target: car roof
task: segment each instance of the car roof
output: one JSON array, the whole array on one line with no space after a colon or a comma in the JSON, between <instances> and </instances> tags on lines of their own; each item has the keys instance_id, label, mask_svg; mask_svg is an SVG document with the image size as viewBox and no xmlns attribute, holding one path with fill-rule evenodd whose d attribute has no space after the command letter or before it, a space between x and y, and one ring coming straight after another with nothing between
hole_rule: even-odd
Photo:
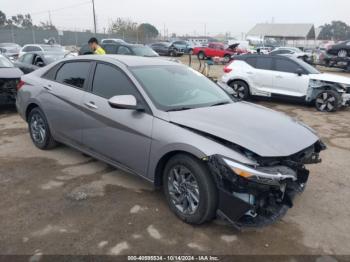
<instances>
[{"instance_id":1,"label":"car roof","mask_svg":"<svg viewBox=\"0 0 350 262\"><path fill-rule=\"evenodd\" d=\"M171 65L179 65L179 63L177 63L162 59L151 57L153 58L136 56L122 55L108 54L106 55L89 55L79 56L72 58L67 59L66 61L82 60L89 60L107 62L112 62L116 61L121 63L129 67L146 66L150 66Z\"/></svg>"}]
</instances>

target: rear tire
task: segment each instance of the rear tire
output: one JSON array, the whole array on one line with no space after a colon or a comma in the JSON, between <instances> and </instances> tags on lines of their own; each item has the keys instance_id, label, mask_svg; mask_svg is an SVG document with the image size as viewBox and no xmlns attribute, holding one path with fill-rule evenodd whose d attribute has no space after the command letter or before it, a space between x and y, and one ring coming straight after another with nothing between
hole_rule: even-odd
<instances>
[{"instance_id":1,"label":"rear tire","mask_svg":"<svg viewBox=\"0 0 350 262\"><path fill-rule=\"evenodd\" d=\"M224 61L225 63L229 63L231 59L231 56L229 55L225 55L224 57Z\"/></svg>"},{"instance_id":2,"label":"rear tire","mask_svg":"<svg viewBox=\"0 0 350 262\"><path fill-rule=\"evenodd\" d=\"M199 54L197 55L199 60L204 60L206 57L204 53L205 52L200 51L202 52L197 53Z\"/></svg>"},{"instance_id":3,"label":"rear tire","mask_svg":"<svg viewBox=\"0 0 350 262\"><path fill-rule=\"evenodd\" d=\"M238 80L232 82L228 85L233 89L234 93L233 96L238 99L241 100L245 100L249 98L250 94L249 87L245 82Z\"/></svg>"},{"instance_id":4,"label":"rear tire","mask_svg":"<svg viewBox=\"0 0 350 262\"><path fill-rule=\"evenodd\" d=\"M339 106L341 97L340 96L336 91L332 90L324 90L316 97L315 104L316 109L321 112L336 112Z\"/></svg>"},{"instance_id":5,"label":"rear tire","mask_svg":"<svg viewBox=\"0 0 350 262\"><path fill-rule=\"evenodd\" d=\"M33 142L35 146L42 150L46 150L51 149L57 146L57 143L52 136L50 130L47 120L44 114L40 108L36 107L30 111L28 118L28 126L30 135Z\"/></svg>"},{"instance_id":6,"label":"rear tire","mask_svg":"<svg viewBox=\"0 0 350 262\"><path fill-rule=\"evenodd\" d=\"M163 188L166 199L170 208L175 215L185 222L191 224L200 224L211 220L215 217L218 203L218 192L213 178L205 164L196 158L186 154L178 154L171 158L166 165L163 174Z\"/></svg>"}]
</instances>

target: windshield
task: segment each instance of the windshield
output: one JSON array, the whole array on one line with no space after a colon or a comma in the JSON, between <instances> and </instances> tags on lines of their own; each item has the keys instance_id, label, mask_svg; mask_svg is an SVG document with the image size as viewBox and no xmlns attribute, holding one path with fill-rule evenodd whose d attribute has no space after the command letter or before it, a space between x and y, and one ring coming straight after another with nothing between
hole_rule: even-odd
<instances>
[{"instance_id":1,"label":"windshield","mask_svg":"<svg viewBox=\"0 0 350 262\"><path fill-rule=\"evenodd\" d=\"M40 46L42 47L44 51L57 52L64 52L64 48L61 46L53 46L47 45L49 46Z\"/></svg>"},{"instance_id":2,"label":"windshield","mask_svg":"<svg viewBox=\"0 0 350 262\"><path fill-rule=\"evenodd\" d=\"M229 95L225 92L217 85L203 75L192 69L181 65L172 65L168 66L156 66L134 67L132 71L143 87L157 108L164 111L183 110L222 104L233 102Z\"/></svg>"},{"instance_id":3,"label":"windshield","mask_svg":"<svg viewBox=\"0 0 350 262\"><path fill-rule=\"evenodd\" d=\"M0 56L0 68L11 68L15 66L11 63L11 61L6 58L7 57Z\"/></svg>"},{"instance_id":4,"label":"windshield","mask_svg":"<svg viewBox=\"0 0 350 262\"><path fill-rule=\"evenodd\" d=\"M319 72L316 68L309 64L305 62L300 59L295 58L297 59L296 60L304 69L308 71L309 74L319 74L322 72Z\"/></svg>"},{"instance_id":5,"label":"windshield","mask_svg":"<svg viewBox=\"0 0 350 262\"><path fill-rule=\"evenodd\" d=\"M132 49L137 56L154 57L160 56L157 53L150 48L145 46L138 46L136 47L132 47Z\"/></svg>"}]
</instances>

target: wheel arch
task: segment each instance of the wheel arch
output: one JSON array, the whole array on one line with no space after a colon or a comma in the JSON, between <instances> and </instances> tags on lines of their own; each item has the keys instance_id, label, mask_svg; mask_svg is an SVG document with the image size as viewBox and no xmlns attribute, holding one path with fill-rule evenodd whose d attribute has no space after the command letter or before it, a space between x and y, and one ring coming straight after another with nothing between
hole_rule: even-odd
<instances>
[{"instance_id":1,"label":"wheel arch","mask_svg":"<svg viewBox=\"0 0 350 262\"><path fill-rule=\"evenodd\" d=\"M40 106L36 103L33 102L29 104L26 109L25 114L25 120L28 121L29 113L35 108L39 107Z\"/></svg>"},{"instance_id":2,"label":"wheel arch","mask_svg":"<svg viewBox=\"0 0 350 262\"><path fill-rule=\"evenodd\" d=\"M175 149L173 150L168 152L162 155L162 156L157 162L154 169L154 186L159 189L162 185L163 171L167 162L174 156L179 154L183 154L191 156L200 160L206 155L199 151L198 152L191 150Z\"/></svg>"}]
</instances>

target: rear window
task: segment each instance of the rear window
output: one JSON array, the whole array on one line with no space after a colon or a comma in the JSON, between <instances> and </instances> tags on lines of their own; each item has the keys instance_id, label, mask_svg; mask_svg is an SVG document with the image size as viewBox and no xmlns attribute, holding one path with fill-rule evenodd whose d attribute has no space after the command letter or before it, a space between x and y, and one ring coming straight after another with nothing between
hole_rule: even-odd
<instances>
[{"instance_id":1,"label":"rear window","mask_svg":"<svg viewBox=\"0 0 350 262\"><path fill-rule=\"evenodd\" d=\"M56 77L56 81L60 83L70 85L78 88L83 89L86 81L87 80L90 67L90 63L88 62L72 62L68 63L65 63L58 71Z\"/></svg>"},{"instance_id":2,"label":"rear window","mask_svg":"<svg viewBox=\"0 0 350 262\"><path fill-rule=\"evenodd\" d=\"M256 59L256 67L257 69L266 70L272 70L272 58L268 57L260 57Z\"/></svg>"},{"instance_id":3,"label":"rear window","mask_svg":"<svg viewBox=\"0 0 350 262\"><path fill-rule=\"evenodd\" d=\"M249 57L245 59L245 62L251 66L254 67L256 67L256 58L254 57Z\"/></svg>"}]
</instances>

